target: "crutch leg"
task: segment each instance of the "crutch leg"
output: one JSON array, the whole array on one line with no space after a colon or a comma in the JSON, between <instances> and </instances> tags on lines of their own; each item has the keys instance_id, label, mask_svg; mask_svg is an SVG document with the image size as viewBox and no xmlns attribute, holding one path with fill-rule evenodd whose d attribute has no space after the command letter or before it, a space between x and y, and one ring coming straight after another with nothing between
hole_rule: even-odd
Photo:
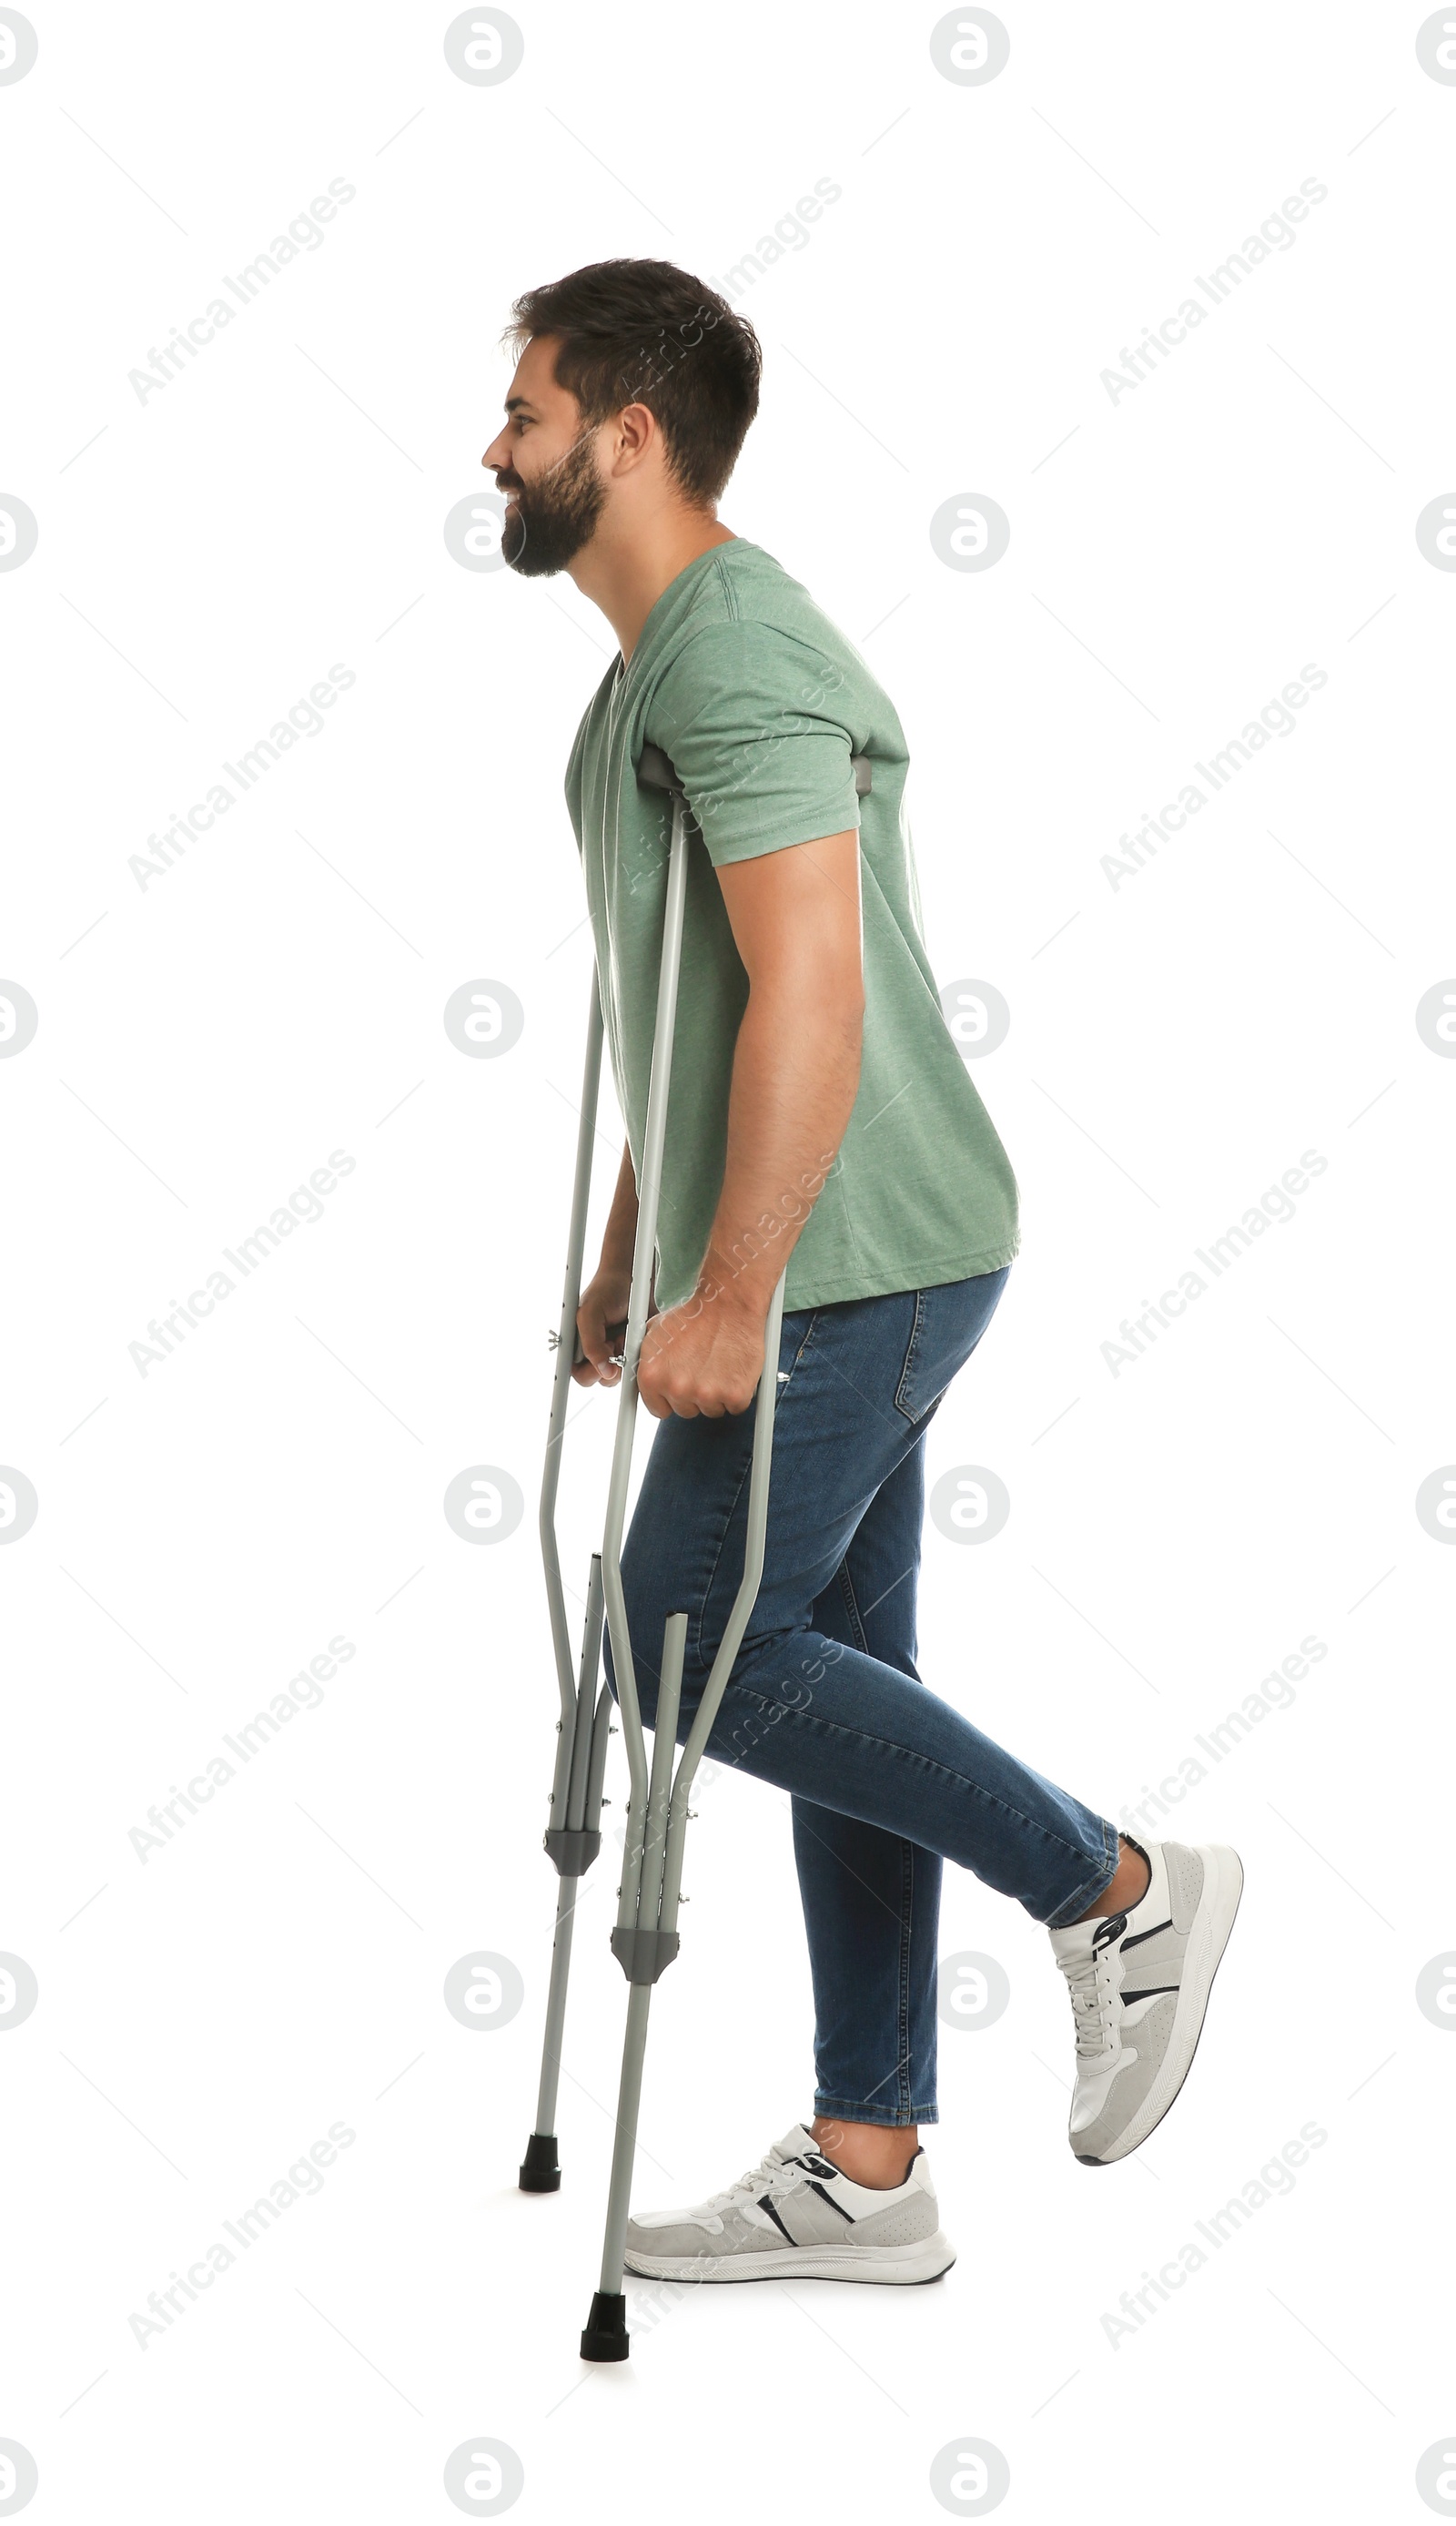
<instances>
[{"instance_id":1,"label":"crutch leg","mask_svg":"<svg viewBox=\"0 0 1456 2526\"><path fill-rule=\"evenodd\" d=\"M629 2353L622 2277L652 1985L678 1952L678 1912L690 1790L759 1591L764 1560L784 1282L781 1275L768 1312L749 1478L744 1570L678 1767L673 1771L688 1616L676 1612L667 1619L650 1785L637 1838L629 1815L619 1921L611 1943L630 1985L601 2275L579 2349L584 2359L601 2362L626 2359Z\"/></svg>"},{"instance_id":2,"label":"crutch leg","mask_svg":"<svg viewBox=\"0 0 1456 2526\"><path fill-rule=\"evenodd\" d=\"M599 1709L593 1719L603 1617L601 1557L593 1556L579 1672L574 1677L555 1529L555 1509L562 1441L570 1398L600 1073L603 1029L598 989L592 985L565 1283L559 1328L553 1339L556 1362L539 1513L539 1529L560 1695L556 1760L545 1847L560 1876L535 2125L519 2171L520 2189L534 2193L556 2192L561 2180L555 2126L558 2082L577 1883L599 1849L599 1815L606 1725ZM595 1760L598 1729L602 1735L601 1761Z\"/></svg>"},{"instance_id":3,"label":"crutch leg","mask_svg":"<svg viewBox=\"0 0 1456 2526\"><path fill-rule=\"evenodd\" d=\"M519 2173L520 2190L554 2193L561 2185L555 2127L557 2095L577 1886L600 1849L600 1806L608 1723L600 1703L592 1715L601 1642L603 1606L600 1557L593 1555L579 1678L570 1726L563 1720L557 1778L566 1785L552 1795L552 1821L544 1834L544 1846L559 1872L558 1900L535 2123ZM611 1698L602 1687L602 1702Z\"/></svg>"},{"instance_id":4,"label":"crutch leg","mask_svg":"<svg viewBox=\"0 0 1456 2526\"><path fill-rule=\"evenodd\" d=\"M638 1919L614 1931L612 1945L628 1978L629 1990L600 2280L580 2342L580 2356L592 2362L618 2361L628 2356L623 2267L634 2160L651 1987L678 1949L676 1934L666 1943L657 1925L687 1624L686 1614L670 1614L666 1627L642 1852Z\"/></svg>"},{"instance_id":5,"label":"crutch leg","mask_svg":"<svg viewBox=\"0 0 1456 2526\"><path fill-rule=\"evenodd\" d=\"M563 1876L559 1882L556 1922L535 2122L519 2172L519 2189L533 2194L560 2190L560 2167L555 2126L558 2079L565 2015L577 1880Z\"/></svg>"},{"instance_id":6,"label":"crutch leg","mask_svg":"<svg viewBox=\"0 0 1456 2526\"><path fill-rule=\"evenodd\" d=\"M603 1683L593 1715L591 1703L600 1655L603 1605L600 1555L592 1559L582 1661L569 1758L565 1825L547 1827L544 1844L560 1873L557 1912L535 2124L520 2173L520 2188L533 2193L559 2190L560 2174L555 2134L556 2105L576 1904L579 1881L600 1851L600 1816L612 1703L608 1688Z\"/></svg>"}]
</instances>

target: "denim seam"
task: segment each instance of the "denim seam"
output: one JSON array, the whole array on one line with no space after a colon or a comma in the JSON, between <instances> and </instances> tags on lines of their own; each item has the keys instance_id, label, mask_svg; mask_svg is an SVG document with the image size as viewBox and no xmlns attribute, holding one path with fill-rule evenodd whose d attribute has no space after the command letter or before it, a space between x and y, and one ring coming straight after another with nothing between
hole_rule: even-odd
<instances>
[{"instance_id":1,"label":"denim seam","mask_svg":"<svg viewBox=\"0 0 1456 2526\"><path fill-rule=\"evenodd\" d=\"M829 2097L816 2090L814 2105L816 2115L834 2116L844 2120L889 2128L936 2124L939 2110L933 2100L917 2105L912 2101L904 2111L889 2111L875 2106L867 2100Z\"/></svg>"},{"instance_id":2,"label":"denim seam","mask_svg":"<svg viewBox=\"0 0 1456 2526\"><path fill-rule=\"evenodd\" d=\"M1104 1868L1094 1880L1090 1880L1061 1906L1044 1924L1048 1929L1059 1929L1077 1921L1105 1891L1115 1875L1121 1859L1119 1836L1113 1831L1109 1849L1109 1827L1106 1819L1101 1819L1104 1846Z\"/></svg>"},{"instance_id":3,"label":"denim seam","mask_svg":"<svg viewBox=\"0 0 1456 2526\"><path fill-rule=\"evenodd\" d=\"M724 1509L706 1579L697 1607L692 1633L694 1662L701 1669L710 1665L703 1643L703 1625L724 1550L739 1499L751 1469L751 1449Z\"/></svg>"},{"instance_id":4,"label":"denim seam","mask_svg":"<svg viewBox=\"0 0 1456 2526\"><path fill-rule=\"evenodd\" d=\"M773 1699L741 1684L730 1684L729 1690L765 1710L778 1712L779 1721L786 1716L804 1725L824 1729L875 1750L899 1757L961 1788L991 1808L1039 1835L1042 1840L1079 1857L1083 1854L1022 1811L996 1797L979 1784L912 1749L863 1731L847 1729L836 1723ZM1106 1850L1108 1827L1105 1819L1099 1819ZM1115 1862L1101 1883L1109 1883L1115 1871Z\"/></svg>"},{"instance_id":5,"label":"denim seam","mask_svg":"<svg viewBox=\"0 0 1456 2526\"><path fill-rule=\"evenodd\" d=\"M912 1327L894 1398L896 1410L913 1423L915 1416L905 1400L906 1390L916 1363L925 1311L925 1289L917 1289Z\"/></svg>"},{"instance_id":6,"label":"denim seam","mask_svg":"<svg viewBox=\"0 0 1456 2526\"><path fill-rule=\"evenodd\" d=\"M985 1326L935 1396L918 1412L912 1409L907 1393L919 1363L919 1354L924 1327L927 1287L916 1290L916 1313L904 1363L894 1398L895 1407L916 1429L923 1428L956 1377L966 1367L984 1335ZM981 1274L970 1274L966 1278L981 1278ZM946 1285L930 1284L930 1289Z\"/></svg>"},{"instance_id":7,"label":"denim seam","mask_svg":"<svg viewBox=\"0 0 1456 2526\"><path fill-rule=\"evenodd\" d=\"M694 1661L701 1669L711 1665L703 1646L703 1623L719 1572L723 1553L744 1487L751 1473L752 1449L751 1445L728 1503L713 1554L692 1631ZM819 1316L818 1309L811 1311L807 1327L776 1397L776 1415L790 1388L795 1371L813 1339Z\"/></svg>"},{"instance_id":8,"label":"denim seam","mask_svg":"<svg viewBox=\"0 0 1456 2526\"><path fill-rule=\"evenodd\" d=\"M901 1838L902 1892L897 2059L899 2063L900 2099L902 2110L908 2110L910 2102L911 2073L910 2048L910 1999L914 1872L914 1845Z\"/></svg>"},{"instance_id":9,"label":"denim seam","mask_svg":"<svg viewBox=\"0 0 1456 2526\"><path fill-rule=\"evenodd\" d=\"M849 1388L858 1400L888 1428L894 1426L896 1419L903 1420L903 1413L896 1415L893 1404L887 1410L846 1374L829 1353L824 1353L824 1363L828 1372ZM905 1294L904 1292L885 1292L883 1297ZM847 1307L856 1302L839 1302Z\"/></svg>"},{"instance_id":10,"label":"denim seam","mask_svg":"<svg viewBox=\"0 0 1456 2526\"><path fill-rule=\"evenodd\" d=\"M835 1575L840 1584L840 1591L855 1637L855 1644L864 1654L869 1654L867 1637L855 1594L846 1552Z\"/></svg>"}]
</instances>

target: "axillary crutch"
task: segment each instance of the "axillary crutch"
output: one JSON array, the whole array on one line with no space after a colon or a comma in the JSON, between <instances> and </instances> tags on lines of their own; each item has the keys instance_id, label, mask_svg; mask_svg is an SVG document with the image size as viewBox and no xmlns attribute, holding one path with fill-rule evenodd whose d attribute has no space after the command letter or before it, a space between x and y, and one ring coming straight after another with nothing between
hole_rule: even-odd
<instances>
[{"instance_id":1,"label":"axillary crutch","mask_svg":"<svg viewBox=\"0 0 1456 2526\"><path fill-rule=\"evenodd\" d=\"M675 1774L673 1769L688 1617L678 1611L667 1615L649 1778L621 1572L621 1551L637 1406L636 1369L646 1323L654 1261L679 974L688 851L686 797L667 757L651 745L643 747L636 777L672 798L672 835L637 1219L614 1449L601 1552L592 1556L579 1662L574 1672L555 1526L557 1485L573 1367L582 1358L577 1331L604 1026L598 978L593 976L566 1270L538 1522L562 1710L544 1847L560 1874L535 2126L519 2176L521 2190L543 2193L560 2189L556 2106L577 1884L597 1856L613 1696L599 1674L604 1614L609 1628L630 1781L618 1913L610 1944L629 1987L600 2280L579 2344L582 2359L609 2363L629 2355L623 2274L651 1987L678 1952L678 1915L688 1795L758 1593L764 1559L784 1276L780 1275L768 1313L749 1481L744 1569L734 1603ZM871 790L870 761L853 756L856 794Z\"/></svg>"}]
</instances>

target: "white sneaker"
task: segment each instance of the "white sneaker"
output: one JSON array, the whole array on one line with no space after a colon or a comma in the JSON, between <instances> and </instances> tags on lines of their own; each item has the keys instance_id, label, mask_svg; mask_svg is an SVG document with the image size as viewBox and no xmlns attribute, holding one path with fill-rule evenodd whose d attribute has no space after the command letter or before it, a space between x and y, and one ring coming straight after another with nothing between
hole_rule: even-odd
<instances>
[{"instance_id":1,"label":"white sneaker","mask_svg":"<svg viewBox=\"0 0 1456 2526\"><path fill-rule=\"evenodd\" d=\"M936 2199L925 2150L918 2149L903 2183L890 2191L856 2185L823 2155L805 2125L795 2124L753 2171L698 2206L630 2217L627 2230L626 2268L638 2276L685 2281L735 2282L779 2277L913 2284L936 2279L952 2265L955 2252L939 2227Z\"/></svg>"},{"instance_id":2,"label":"white sneaker","mask_svg":"<svg viewBox=\"0 0 1456 2526\"><path fill-rule=\"evenodd\" d=\"M1070 1986L1077 2030L1077 2076L1069 2129L1072 2149L1084 2164L1107 2164L1127 2156L1150 2135L1180 2092L1198 2043L1213 1979L1231 1930L1242 1889L1242 1868L1235 1851L1221 1845L1191 1847L1170 1843L1132 1844L1149 1862L1151 1883L1128 1912L1049 1932L1055 1957Z\"/></svg>"}]
</instances>

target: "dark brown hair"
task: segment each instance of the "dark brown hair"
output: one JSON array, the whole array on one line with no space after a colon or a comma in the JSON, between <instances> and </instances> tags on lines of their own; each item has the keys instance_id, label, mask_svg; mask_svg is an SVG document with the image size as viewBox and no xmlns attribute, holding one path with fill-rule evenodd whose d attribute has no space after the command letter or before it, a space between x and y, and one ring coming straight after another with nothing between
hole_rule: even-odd
<instances>
[{"instance_id":1,"label":"dark brown hair","mask_svg":"<svg viewBox=\"0 0 1456 2526\"><path fill-rule=\"evenodd\" d=\"M657 260L619 258L587 266L554 282L529 289L513 302L511 323L503 338L518 355L532 336L560 335L555 362L556 382L576 397L585 425L596 426L634 401L648 406L662 429L668 468L688 502L707 507L718 501L758 409L762 352L753 328L728 302L691 274Z\"/></svg>"}]
</instances>

